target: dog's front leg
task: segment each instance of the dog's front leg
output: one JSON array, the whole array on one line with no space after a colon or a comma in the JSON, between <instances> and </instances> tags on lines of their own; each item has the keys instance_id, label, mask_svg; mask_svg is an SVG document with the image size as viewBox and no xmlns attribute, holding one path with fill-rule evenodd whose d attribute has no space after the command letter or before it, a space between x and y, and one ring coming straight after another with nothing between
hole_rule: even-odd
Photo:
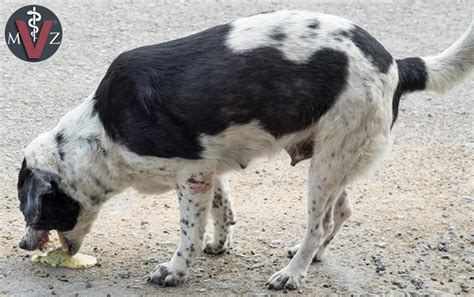
<instances>
[{"instance_id":1,"label":"dog's front leg","mask_svg":"<svg viewBox=\"0 0 474 297\"><path fill-rule=\"evenodd\" d=\"M185 279L188 269L193 262L197 254L202 251L204 233L213 196L214 180L214 172L189 172L179 175L176 190L179 198L180 212L180 225L181 229L180 244L170 261L157 265L150 275L149 281L164 286L176 286L182 283Z\"/></svg>"}]
</instances>

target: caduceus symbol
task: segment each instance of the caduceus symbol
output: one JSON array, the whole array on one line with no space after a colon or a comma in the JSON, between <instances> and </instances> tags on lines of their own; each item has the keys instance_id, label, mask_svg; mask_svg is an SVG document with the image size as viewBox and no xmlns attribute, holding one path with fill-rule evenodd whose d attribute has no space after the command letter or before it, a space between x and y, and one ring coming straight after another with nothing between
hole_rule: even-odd
<instances>
[{"instance_id":1,"label":"caduceus symbol","mask_svg":"<svg viewBox=\"0 0 474 297\"><path fill-rule=\"evenodd\" d=\"M28 25L31 29L32 27L32 32L30 33L33 39L33 42L36 42L37 36L36 36L39 30L38 26L36 26L36 22L39 22L41 19L41 15L40 13L36 11L36 7L34 5L32 9L32 10L27 11L27 15L30 15L31 17L28 21Z\"/></svg>"}]
</instances>

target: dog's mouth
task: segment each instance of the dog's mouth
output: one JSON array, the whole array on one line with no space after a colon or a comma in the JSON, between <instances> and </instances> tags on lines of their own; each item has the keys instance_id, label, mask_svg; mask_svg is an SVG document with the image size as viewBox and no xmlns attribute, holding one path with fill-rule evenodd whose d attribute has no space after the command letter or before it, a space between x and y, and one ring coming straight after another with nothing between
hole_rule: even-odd
<instances>
[{"instance_id":1,"label":"dog's mouth","mask_svg":"<svg viewBox=\"0 0 474 297\"><path fill-rule=\"evenodd\" d=\"M23 238L19 244L20 248L31 251L38 249L42 251L46 250L53 242L50 238L51 232L50 230L31 230L31 228ZM62 232L57 231L59 239L62 249L66 251L70 254L75 254L77 251L75 247L76 245L71 241L66 238Z\"/></svg>"},{"instance_id":2,"label":"dog's mouth","mask_svg":"<svg viewBox=\"0 0 474 297\"><path fill-rule=\"evenodd\" d=\"M40 239L38 243L38 249L42 251L47 248L48 244L51 242L49 238L50 232L49 230L46 230L42 232Z\"/></svg>"}]
</instances>

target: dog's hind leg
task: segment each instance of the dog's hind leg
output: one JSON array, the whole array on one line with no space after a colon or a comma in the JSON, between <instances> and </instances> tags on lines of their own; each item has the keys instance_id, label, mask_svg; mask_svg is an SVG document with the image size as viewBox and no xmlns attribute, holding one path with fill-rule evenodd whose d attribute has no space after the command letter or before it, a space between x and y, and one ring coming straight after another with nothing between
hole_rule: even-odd
<instances>
[{"instance_id":1,"label":"dog's hind leg","mask_svg":"<svg viewBox=\"0 0 474 297\"><path fill-rule=\"evenodd\" d=\"M302 282L306 274L308 268L318 249L322 244L324 240L324 221L326 213L332 209L336 200L344 188L345 179L338 169L337 162L332 162L330 152L328 157L326 151L320 151L312 157L309 176L308 211L308 223L303 240L299 249L288 265L283 269L273 275L267 283L268 287L272 289L296 289ZM332 220L332 213L329 218Z\"/></svg>"},{"instance_id":2,"label":"dog's hind leg","mask_svg":"<svg viewBox=\"0 0 474 297\"><path fill-rule=\"evenodd\" d=\"M225 252L230 245L232 236L232 228L235 223L234 213L232 208L230 190L227 179L221 175L215 178L215 185L214 196L211 210L211 214L214 222L214 231L213 235L207 235L204 251L209 254L221 254Z\"/></svg>"},{"instance_id":3,"label":"dog's hind leg","mask_svg":"<svg viewBox=\"0 0 474 297\"><path fill-rule=\"evenodd\" d=\"M180 244L170 261L157 265L155 269L150 273L149 281L164 286L175 286L181 284L185 279L187 272L197 255L203 248L203 241L204 233L213 199L215 174L206 167L206 169L199 168L179 173L177 181L176 190L179 198L180 212L180 225L181 229Z\"/></svg>"},{"instance_id":4,"label":"dog's hind leg","mask_svg":"<svg viewBox=\"0 0 474 297\"><path fill-rule=\"evenodd\" d=\"M372 127L366 122L358 122L360 126L348 127L342 120L343 128L335 125L341 117L337 117L336 122L329 122L332 128L324 127L319 131L331 131L327 133L319 133L314 142L315 146L309 172L308 205L307 227L300 247L288 265L270 277L267 286L272 289L296 289L302 283L308 268L320 247L324 244L326 232L330 237L334 227L334 215L333 210L339 197L350 182L372 165L374 161L380 157L389 145L390 141L388 124L384 124L380 129L367 129ZM337 130L341 133L333 133Z\"/></svg>"},{"instance_id":5,"label":"dog's hind leg","mask_svg":"<svg viewBox=\"0 0 474 297\"><path fill-rule=\"evenodd\" d=\"M346 191L344 190L336 202L334 206L333 210L330 210L325 214L323 226L324 228L324 242L313 259L313 262L318 262L324 260L326 252L327 247L334 238L337 233L347 219L351 216L352 212L352 206L349 199ZM300 243L288 250L288 255L291 259L295 255L300 247ZM328 216L328 213L332 213L332 216Z\"/></svg>"},{"instance_id":6,"label":"dog's hind leg","mask_svg":"<svg viewBox=\"0 0 474 297\"><path fill-rule=\"evenodd\" d=\"M326 250L328 246L334 238L346 220L351 216L352 212L352 206L346 191L343 191L336 202L334 206L333 214L334 222L333 227L331 232L326 233L326 225L325 228L325 238L324 242L313 259L313 262L318 262L324 260L326 255Z\"/></svg>"}]
</instances>

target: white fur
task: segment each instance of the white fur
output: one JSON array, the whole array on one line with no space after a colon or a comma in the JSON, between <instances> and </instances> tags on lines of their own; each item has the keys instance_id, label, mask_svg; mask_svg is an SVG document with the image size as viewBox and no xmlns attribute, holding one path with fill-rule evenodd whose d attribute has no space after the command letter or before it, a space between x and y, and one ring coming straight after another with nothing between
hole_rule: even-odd
<instances>
[{"instance_id":1,"label":"white fur","mask_svg":"<svg viewBox=\"0 0 474 297\"><path fill-rule=\"evenodd\" d=\"M296 63L303 63L307 61L313 53L319 50L323 47L330 47L335 48L336 43L330 34L342 29L350 29L353 25L349 20L335 16L302 11L283 10L274 13L262 14L244 18L240 18L232 23L232 29L227 40L227 45L236 53L240 53L267 46L279 49L287 59ZM285 34L286 38L282 41L275 40L270 37L274 30ZM307 27L314 20L318 21L319 25L318 31ZM311 35L317 31L317 35Z\"/></svg>"},{"instance_id":2,"label":"white fur","mask_svg":"<svg viewBox=\"0 0 474 297\"><path fill-rule=\"evenodd\" d=\"M447 49L439 55L422 58L426 64L429 78L426 86L428 90L432 90L442 94L453 87L471 72L474 68L474 30L473 32L474 20L469 27L459 39Z\"/></svg>"}]
</instances>

